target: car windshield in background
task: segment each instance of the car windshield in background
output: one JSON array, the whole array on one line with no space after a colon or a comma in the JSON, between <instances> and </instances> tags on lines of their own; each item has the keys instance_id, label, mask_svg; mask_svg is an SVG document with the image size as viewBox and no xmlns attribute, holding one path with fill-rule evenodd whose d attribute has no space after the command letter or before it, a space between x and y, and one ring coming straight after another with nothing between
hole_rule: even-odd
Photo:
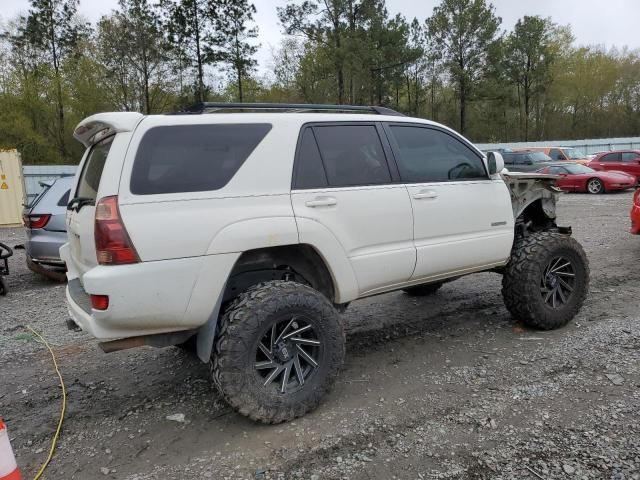
<instances>
[{"instance_id":1,"label":"car windshield in background","mask_svg":"<svg viewBox=\"0 0 640 480\"><path fill-rule=\"evenodd\" d=\"M567 169L571 174L582 174L593 173L595 170L592 169L583 165L577 164L569 164L567 165L563 165L563 167Z\"/></svg>"},{"instance_id":2,"label":"car windshield in background","mask_svg":"<svg viewBox=\"0 0 640 480\"><path fill-rule=\"evenodd\" d=\"M573 148L568 148L570 149L565 149L565 154L567 158L572 160L577 159L583 159L587 158L587 155L585 154L580 150Z\"/></svg>"}]
</instances>

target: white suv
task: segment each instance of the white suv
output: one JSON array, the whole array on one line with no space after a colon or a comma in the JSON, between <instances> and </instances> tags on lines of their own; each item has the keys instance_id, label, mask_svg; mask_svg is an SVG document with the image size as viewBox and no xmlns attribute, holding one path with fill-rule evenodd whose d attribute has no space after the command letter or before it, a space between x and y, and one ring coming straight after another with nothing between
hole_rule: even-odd
<instances>
[{"instance_id":1,"label":"white suv","mask_svg":"<svg viewBox=\"0 0 640 480\"><path fill-rule=\"evenodd\" d=\"M499 153L484 155L460 135L442 125L375 107L263 104L206 104L182 114L144 116L137 113L102 113L81 121L73 134L87 149L79 168L67 215L69 242L60 249L68 268L67 298L72 322L102 341L103 350L112 351L141 345L164 346L193 343L201 360L210 362L212 377L230 404L244 415L272 424L298 417L315 407L329 388L344 360L344 330L338 311L355 299L401 289L414 296L434 293L443 282L471 273L490 270L502 273L505 304L513 316L535 327L546 329L562 326L574 317L586 297L589 279L587 259L580 245L555 223L555 176L505 173ZM237 108L245 113L220 113Z\"/></svg>"}]
</instances>

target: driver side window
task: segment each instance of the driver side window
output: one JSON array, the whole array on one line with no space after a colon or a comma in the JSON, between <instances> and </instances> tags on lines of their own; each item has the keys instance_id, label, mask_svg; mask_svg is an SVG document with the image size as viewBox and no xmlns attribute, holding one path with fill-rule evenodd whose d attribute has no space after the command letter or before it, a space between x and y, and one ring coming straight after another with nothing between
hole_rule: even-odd
<instances>
[{"instance_id":1,"label":"driver side window","mask_svg":"<svg viewBox=\"0 0 640 480\"><path fill-rule=\"evenodd\" d=\"M480 156L459 140L447 133L436 129L425 127L392 125L390 129L395 140L399 153L397 160L400 174L402 181L408 183L419 183L476 180L484 180L488 178Z\"/></svg>"}]
</instances>

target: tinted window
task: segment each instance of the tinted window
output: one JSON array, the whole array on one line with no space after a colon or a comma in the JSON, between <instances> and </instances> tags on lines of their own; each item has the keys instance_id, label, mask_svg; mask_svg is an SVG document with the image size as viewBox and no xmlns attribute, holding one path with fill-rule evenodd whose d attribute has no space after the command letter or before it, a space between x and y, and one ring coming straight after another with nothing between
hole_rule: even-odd
<instances>
[{"instance_id":1,"label":"tinted window","mask_svg":"<svg viewBox=\"0 0 640 480\"><path fill-rule=\"evenodd\" d=\"M294 184L294 188L305 189L326 187L328 183L314 134L312 128L306 128L301 138L296 161L296 176Z\"/></svg>"},{"instance_id":2,"label":"tinted window","mask_svg":"<svg viewBox=\"0 0 640 480\"><path fill-rule=\"evenodd\" d=\"M563 174L568 173L567 170L562 167L554 166L550 167L549 166L548 173L551 174L555 174L555 175L559 174Z\"/></svg>"},{"instance_id":3,"label":"tinted window","mask_svg":"<svg viewBox=\"0 0 640 480\"><path fill-rule=\"evenodd\" d=\"M515 156L515 163L518 164L524 164L531 165L534 163L532 158L530 154L521 154Z\"/></svg>"},{"instance_id":4,"label":"tinted window","mask_svg":"<svg viewBox=\"0 0 640 480\"><path fill-rule=\"evenodd\" d=\"M113 136L101 141L92 147L84 165L79 181L76 196L80 197L96 199L99 186L106 159L112 144L114 138Z\"/></svg>"},{"instance_id":5,"label":"tinted window","mask_svg":"<svg viewBox=\"0 0 640 480\"><path fill-rule=\"evenodd\" d=\"M563 153L558 149L551 149L549 153L550 158L554 160L564 160L566 159Z\"/></svg>"},{"instance_id":6,"label":"tinted window","mask_svg":"<svg viewBox=\"0 0 640 480\"><path fill-rule=\"evenodd\" d=\"M638 160L640 157L637 153L633 152L625 152L621 154L621 158L623 162L630 162Z\"/></svg>"},{"instance_id":7,"label":"tinted window","mask_svg":"<svg viewBox=\"0 0 640 480\"><path fill-rule=\"evenodd\" d=\"M616 153L610 153L605 155L599 160L602 162L615 162L619 161L620 157L620 154Z\"/></svg>"},{"instance_id":8,"label":"tinted window","mask_svg":"<svg viewBox=\"0 0 640 480\"><path fill-rule=\"evenodd\" d=\"M514 164L515 159L516 155L514 154L503 153L503 159L505 164Z\"/></svg>"},{"instance_id":9,"label":"tinted window","mask_svg":"<svg viewBox=\"0 0 640 480\"><path fill-rule=\"evenodd\" d=\"M65 194L61 197L57 204L59 206L67 206L67 205L69 202L70 190L67 190Z\"/></svg>"},{"instance_id":10,"label":"tinted window","mask_svg":"<svg viewBox=\"0 0 640 480\"><path fill-rule=\"evenodd\" d=\"M313 128L319 149L329 185L334 187L383 184L391 182L391 176L382 145L375 126L371 125L343 125L339 126L322 126Z\"/></svg>"},{"instance_id":11,"label":"tinted window","mask_svg":"<svg viewBox=\"0 0 640 480\"><path fill-rule=\"evenodd\" d=\"M469 179L483 179L487 178L481 158L467 146L449 134L436 129L406 126L392 126L391 130L397 143L399 150L398 166L402 180L406 182L433 182Z\"/></svg>"},{"instance_id":12,"label":"tinted window","mask_svg":"<svg viewBox=\"0 0 640 480\"><path fill-rule=\"evenodd\" d=\"M141 140L134 162L131 179L131 192L138 195L206 191L216 190L225 186L238 170L271 128L270 124L223 124L221 125L192 125L156 127L149 130Z\"/></svg>"}]
</instances>

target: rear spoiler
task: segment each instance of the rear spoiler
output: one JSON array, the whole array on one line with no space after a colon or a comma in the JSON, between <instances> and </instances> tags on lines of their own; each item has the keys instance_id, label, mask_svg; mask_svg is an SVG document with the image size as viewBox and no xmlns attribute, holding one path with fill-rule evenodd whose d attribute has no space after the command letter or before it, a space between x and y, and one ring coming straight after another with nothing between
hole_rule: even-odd
<instances>
[{"instance_id":1,"label":"rear spoiler","mask_svg":"<svg viewBox=\"0 0 640 480\"><path fill-rule=\"evenodd\" d=\"M132 131L144 117L142 114L135 112L111 112L96 114L86 118L79 123L75 129L73 134L74 138L84 145L87 148L93 144L115 133Z\"/></svg>"}]
</instances>

